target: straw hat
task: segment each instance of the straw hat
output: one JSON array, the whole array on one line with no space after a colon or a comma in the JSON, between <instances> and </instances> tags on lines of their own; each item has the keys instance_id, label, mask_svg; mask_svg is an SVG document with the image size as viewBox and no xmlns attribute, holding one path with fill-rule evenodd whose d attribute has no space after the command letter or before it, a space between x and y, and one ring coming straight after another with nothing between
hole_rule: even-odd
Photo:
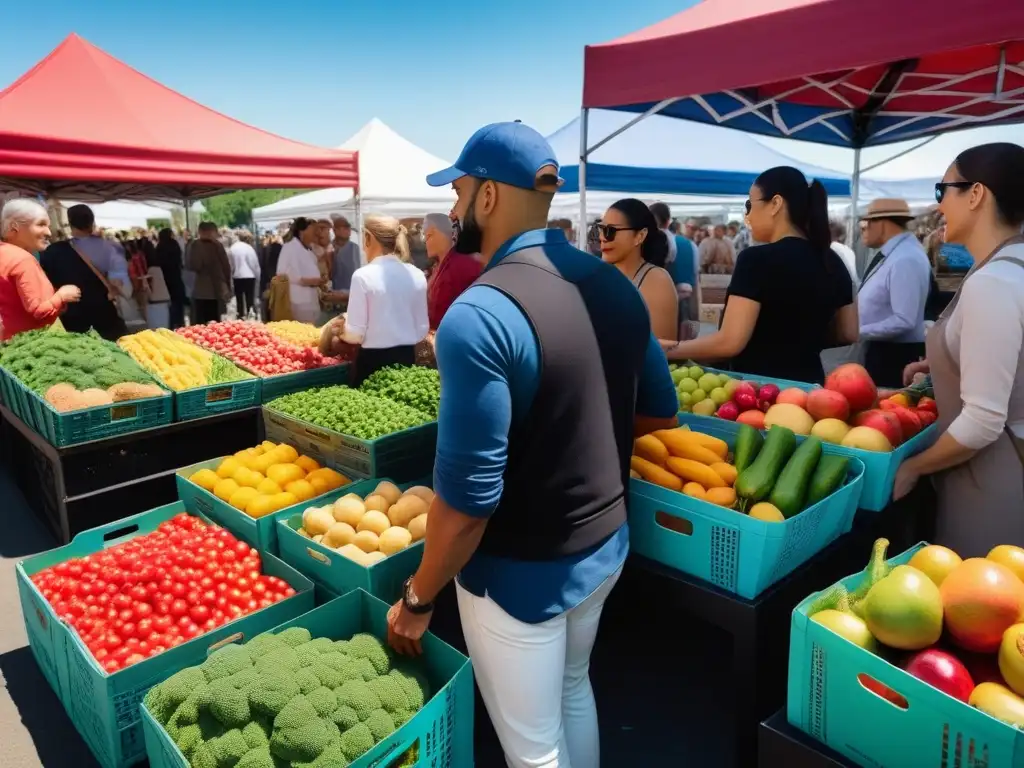
<instances>
[{"instance_id":1,"label":"straw hat","mask_svg":"<svg viewBox=\"0 0 1024 768\"><path fill-rule=\"evenodd\" d=\"M881 198L871 202L866 212L860 217L861 221L876 219L910 220L915 218L907 202L902 199Z\"/></svg>"}]
</instances>

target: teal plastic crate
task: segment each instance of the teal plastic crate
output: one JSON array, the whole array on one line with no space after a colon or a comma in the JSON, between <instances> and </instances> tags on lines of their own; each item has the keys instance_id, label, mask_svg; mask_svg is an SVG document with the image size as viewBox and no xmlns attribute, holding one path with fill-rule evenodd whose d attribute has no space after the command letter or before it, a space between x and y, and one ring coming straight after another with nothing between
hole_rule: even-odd
<instances>
[{"instance_id":1,"label":"teal plastic crate","mask_svg":"<svg viewBox=\"0 0 1024 768\"><path fill-rule=\"evenodd\" d=\"M308 506L320 506L339 498L350 490L352 483L347 483L339 489L289 507L261 518L253 518L222 500L189 480L192 474L203 468L215 470L226 456L216 459L200 462L178 470L175 478L179 498L190 512L198 512L232 532L236 537L247 542L261 552L278 555L277 528L273 523L277 518L305 510Z\"/></svg>"},{"instance_id":2,"label":"teal plastic crate","mask_svg":"<svg viewBox=\"0 0 1024 768\"><path fill-rule=\"evenodd\" d=\"M419 541L402 550L368 567L359 564L331 549L299 534L298 530L302 525L301 513L286 515L278 515L275 521L278 531L277 538L281 559L316 583L324 586L338 594L343 594L355 589L362 589L392 605L401 595L402 585L418 568L422 558L423 542ZM356 483L337 497L353 493L366 497L382 479L374 479ZM413 484L407 484L399 487L404 491Z\"/></svg>"},{"instance_id":3,"label":"teal plastic crate","mask_svg":"<svg viewBox=\"0 0 1024 768\"><path fill-rule=\"evenodd\" d=\"M775 384L781 390L793 388L809 391L820 387L820 385L805 382L776 378L754 374L751 374L707 367L703 369L707 372L718 374L725 374L735 379L752 381L762 385L767 384Z\"/></svg>"},{"instance_id":4,"label":"teal plastic crate","mask_svg":"<svg viewBox=\"0 0 1024 768\"><path fill-rule=\"evenodd\" d=\"M471 664L467 658L429 632L422 639L425 673L434 691L433 696L413 718L369 751L350 764L348 768L390 768L403 763L405 756L411 752L416 761L408 764L424 768L471 768L474 764L473 748L474 690ZM391 606L358 589L277 627L274 632L297 626L307 628L314 637L325 637L335 640L346 639L359 632L369 632L384 640L387 636L387 611ZM142 722L150 768L190 768L188 762L153 716L142 706Z\"/></svg>"},{"instance_id":5,"label":"teal plastic crate","mask_svg":"<svg viewBox=\"0 0 1024 768\"><path fill-rule=\"evenodd\" d=\"M105 673L76 633L59 619L29 577L45 568L68 559L86 556L155 530L163 522L186 510L183 504L177 502L78 534L70 544L23 561L15 566L23 612L35 658L53 659L56 667L57 691L71 720L103 768L122 768L141 761L145 757L138 705L149 688L183 668L201 663L210 651L226 643L249 638L314 608L314 589L311 581L272 555L262 554L263 572L281 578L296 590L296 595L236 620L174 648L113 674ZM46 663L40 665L47 675Z\"/></svg>"},{"instance_id":6,"label":"teal plastic crate","mask_svg":"<svg viewBox=\"0 0 1024 768\"><path fill-rule=\"evenodd\" d=\"M180 422L260 406L261 381L254 377L233 382L193 388L173 393L175 405L176 420Z\"/></svg>"},{"instance_id":7,"label":"teal plastic crate","mask_svg":"<svg viewBox=\"0 0 1024 768\"><path fill-rule=\"evenodd\" d=\"M861 765L912 768L927 766L960 766L967 768L1018 768L1024 764L1024 733L944 693L811 620L806 612L817 595L811 595L792 611L787 707L788 723ZM865 685L880 684L906 698L906 709L869 690ZM888 561L893 565L906 563L923 543ZM851 590L860 584L863 574L857 574L841 581Z\"/></svg>"},{"instance_id":8,"label":"teal plastic crate","mask_svg":"<svg viewBox=\"0 0 1024 768\"><path fill-rule=\"evenodd\" d=\"M752 599L799 567L852 527L864 476L864 465L856 458L850 458L847 482L832 495L783 522L768 522L637 479L631 479L628 512L631 551L699 578L746 599ZM726 441L732 450L738 430L736 423L719 420L717 425L701 425L698 430ZM658 521L662 514L681 520L667 527ZM824 444L823 453L836 453L830 445Z\"/></svg>"},{"instance_id":9,"label":"teal plastic crate","mask_svg":"<svg viewBox=\"0 0 1024 768\"><path fill-rule=\"evenodd\" d=\"M29 389L18 379L5 370L3 374L13 413L52 445L61 447L108 438L145 429L163 426L171 423L173 414L173 400L170 392L157 397L126 401L64 413L59 412L41 397Z\"/></svg>"},{"instance_id":10,"label":"teal plastic crate","mask_svg":"<svg viewBox=\"0 0 1024 768\"><path fill-rule=\"evenodd\" d=\"M280 396L318 387L347 384L349 379L349 363L342 363L326 367L262 377L261 403L266 403Z\"/></svg>"},{"instance_id":11,"label":"teal plastic crate","mask_svg":"<svg viewBox=\"0 0 1024 768\"><path fill-rule=\"evenodd\" d=\"M432 474L436 449L437 425L435 421L370 440L366 440L346 435L314 425L264 406L263 415L266 435L269 440L289 443L322 464L333 468L348 476L362 478L391 477L397 482L405 482Z\"/></svg>"}]
</instances>

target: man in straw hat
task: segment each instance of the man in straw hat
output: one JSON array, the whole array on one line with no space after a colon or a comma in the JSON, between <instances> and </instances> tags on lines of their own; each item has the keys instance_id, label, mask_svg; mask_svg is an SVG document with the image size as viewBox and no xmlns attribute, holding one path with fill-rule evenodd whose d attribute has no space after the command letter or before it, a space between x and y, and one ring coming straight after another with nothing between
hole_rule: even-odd
<instances>
[{"instance_id":1,"label":"man in straw hat","mask_svg":"<svg viewBox=\"0 0 1024 768\"><path fill-rule=\"evenodd\" d=\"M924 249L907 226L914 217L906 201L899 199L877 199L870 204L860 223L864 244L879 250L865 273L858 296L858 306L860 321L860 340L865 344L864 365L878 386L897 388L902 385L902 371L907 364L919 360L924 354L924 313L932 277L930 265Z\"/></svg>"}]
</instances>

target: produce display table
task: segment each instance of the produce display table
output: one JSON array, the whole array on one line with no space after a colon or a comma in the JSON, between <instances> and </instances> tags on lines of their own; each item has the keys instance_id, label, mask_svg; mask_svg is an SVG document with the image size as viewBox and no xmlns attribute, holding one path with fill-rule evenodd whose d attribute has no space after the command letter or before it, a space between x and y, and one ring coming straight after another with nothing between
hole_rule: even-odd
<instances>
[{"instance_id":1,"label":"produce display table","mask_svg":"<svg viewBox=\"0 0 1024 768\"><path fill-rule=\"evenodd\" d=\"M61 448L53 447L4 406L0 406L3 422L0 444L18 485L29 504L62 544L66 544L79 532L175 501L177 497L174 472L181 466L232 453L254 445L260 440L261 420L259 408L237 411Z\"/></svg>"},{"instance_id":2,"label":"produce display table","mask_svg":"<svg viewBox=\"0 0 1024 768\"><path fill-rule=\"evenodd\" d=\"M763 768L776 768L781 765L790 768L856 768L856 765L824 745L791 726L787 720L784 707L760 724L758 738L758 767Z\"/></svg>"}]
</instances>

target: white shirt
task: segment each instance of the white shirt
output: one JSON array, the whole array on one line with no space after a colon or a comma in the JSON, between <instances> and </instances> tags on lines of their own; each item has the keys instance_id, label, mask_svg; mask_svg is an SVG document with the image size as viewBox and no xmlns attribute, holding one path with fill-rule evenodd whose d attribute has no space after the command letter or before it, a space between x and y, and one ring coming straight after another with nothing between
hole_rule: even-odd
<instances>
[{"instance_id":1,"label":"white shirt","mask_svg":"<svg viewBox=\"0 0 1024 768\"><path fill-rule=\"evenodd\" d=\"M385 349L400 346L414 345L426 337L429 329L427 306L427 282L423 273L413 265L401 262L394 254L378 256L368 264L355 271L352 277L343 339L351 344L359 344L368 349Z\"/></svg>"},{"instance_id":2,"label":"white shirt","mask_svg":"<svg viewBox=\"0 0 1024 768\"><path fill-rule=\"evenodd\" d=\"M924 249L912 233L906 232L890 239L880 249L885 257L865 276L857 297L861 341L885 341L905 343L922 342L925 336L924 311L930 285L931 267Z\"/></svg>"},{"instance_id":3,"label":"white shirt","mask_svg":"<svg viewBox=\"0 0 1024 768\"><path fill-rule=\"evenodd\" d=\"M856 269L856 256L853 250L843 243L839 242L831 242L831 248L841 259L847 268L851 278L854 288L858 286L859 280Z\"/></svg>"},{"instance_id":4,"label":"white shirt","mask_svg":"<svg viewBox=\"0 0 1024 768\"><path fill-rule=\"evenodd\" d=\"M255 249L250 245L239 240L231 246L228 252L231 262L233 278L237 279L260 278L260 268L258 259Z\"/></svg>"},{"instance_id":5,"label":"white shirt","mask_svg":"<svg viewBox=\"0 0 1024 768\"><path fill-rule=\"evenodd\" d=\"M945 327L946 342L954 359L959 361L961 376L960 386L963 409L948 429L949 434L967 448L980 449L994 442L1000 435L1007 420L1010 399L1017 381L1023 382L1022 345L1024 341L1024 268L1016 264L994 261L979 268L963 285L960 298ZM1016 244L1003 249L995 257L1013 257L1024 260L1024 245ZM1009 426L1017 436L1024 437L1024 422L1010 422ZM1024 389L1018 389L1015 400L1024 396ZM1020 403L1016 402L1016 411L1020 413Z\"/></svg>"},{"instance_id":6,"label":"white shirt","mask_svg":"<svg viewBox=\"0 0 1024 768\"><path fill-rule=\"evenodd\" d=\"M276 274L288 276L289 281L289 296L296 319L305 322L314 322L319 310L319 292L317 286L304 286L298 282L303 278L320 278L320 273L316 257L311 250L305 247L297 236L283 245L280 254ZM314 318L308 319L311 313Z\"/></svg>"},{"instance_id":7,"label":"white shirt","mask_svg":"<svg viewBox=\"0 0 1024 768\"><path fill-rule=\"evenodd\" d=\"M667 239L668 245L668 251L666 259L666 263L672 262L677 256L677 248L674 234L669 229L661 229Z\"/></svg>"}]
</instances>

